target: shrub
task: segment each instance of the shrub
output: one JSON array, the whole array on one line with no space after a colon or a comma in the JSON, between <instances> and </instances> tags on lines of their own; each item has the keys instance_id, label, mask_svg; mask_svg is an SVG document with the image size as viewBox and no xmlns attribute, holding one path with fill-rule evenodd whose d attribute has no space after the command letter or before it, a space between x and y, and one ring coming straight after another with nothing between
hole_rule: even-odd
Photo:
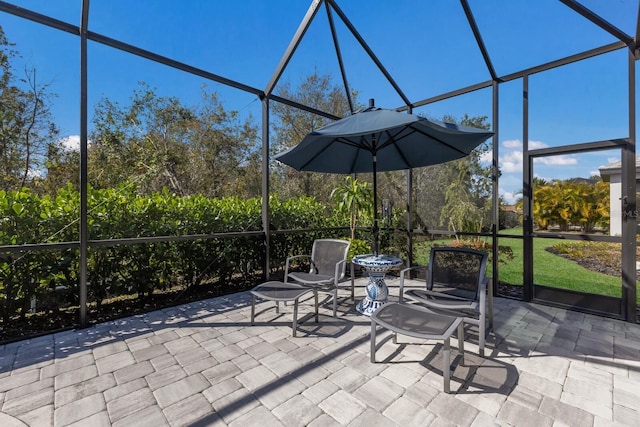
<instances>
[{"instance_id":1,"label":"shrub","mask_svg":"<svg viewBox=\"0 0 640 427\"><path fill-rule=\"evenodd\" d=\"M415 259L417 264L422 265L427 265L428 263L430 250L432 246L446 246L473 249L489 253L488 263L492 263L492 244L480 239L455 239L445 242L426 242L416 245L415 252L416 254ZM498 247L499 261L501 264L505 264L515 258L513 250L510 246L501 245Z\"/></svg>"},{"instance_id":2,"label":"shrub","mask_svg":"<svg viewBox=\"0 0 640 427\"><path fill-rule=\"evenodd\" d=\"M154 293L176 287L186 289L208 283L223 289L240 282L253 285L264 264L264 241L261 236L241 237L229 238L205 238L194 240L90 247L88 261L88 301L100 306L109 298L131 296L140 300L149 299ZM89 238L93 240L253 231L262 231L261 198L246 199L234 197L210 199L198 195L179 197L166 191L145 196L137 195L131 188L122 187L113 189L88 189L88 220ZM78 306L79 252L74 249L59 251L34 251L0 254L0 301L5 302L0 308L0 331L16 315L23 317L29 312L32 298L36 298L40 310L56 311L61 307ZM0 191L0 245L19 245L29 243L69 242L78 240L79 195L70 186L60 190L56 197L38 196L26 189L12 192ZM325 206L308 197L281 202L275 197L270 197L272 229L277 230L297 228L328 228ZM299 250L308 251L317 233L274 234L271 240L271 269L281 269L287 256Z\"/></svg>"}]
</instances>

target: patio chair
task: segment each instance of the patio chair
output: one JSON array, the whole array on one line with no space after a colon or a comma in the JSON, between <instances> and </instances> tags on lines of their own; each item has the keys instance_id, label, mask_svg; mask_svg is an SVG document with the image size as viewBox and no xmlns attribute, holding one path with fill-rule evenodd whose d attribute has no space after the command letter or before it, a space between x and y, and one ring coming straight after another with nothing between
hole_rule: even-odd
<instances>
[{"instance_id":1,"label":"patio chair","mask_svg":"<svg viewBox=\"0 0 640 427\"><path fill-rule=\"evenodd\" d=\"M311 255L295 255L287 258L285 269L285 276L284 280L286 284L289 279L295 282L313 289L316 305L317 307L318 299L318 292L322 292L332 294L333 298L333 316L336 317L337 307L337 292L338 284L345 276L347 258L350 242L345 240L333 239L316 239L313 244ZM292 260L308 259L310 263L310 268L309 272L289 272Z\"/></svg>"},{"instance_id":2,"label":"patio chair","mask_svg":"<svg viewBox=\"0 0 640 427\"><path fill-rule=\"evenodd\" d=\"M484 352L486 337L486 313L487 287L490 282L485 275L488 253L466 248L440 247L433 247L430 253L430 259L428 267L416 266L402 270L400 275L399 296L399 302L403 302L404 296L437 312L445 315L463 317L463 323L479 326L479 355L484 357ZM409 273L421 269L426 270L426 289L412 289L404 291L405 281ZM490 288L489 315L490 326L493 319L491 293Z\"/></svg>"}]
</instances>

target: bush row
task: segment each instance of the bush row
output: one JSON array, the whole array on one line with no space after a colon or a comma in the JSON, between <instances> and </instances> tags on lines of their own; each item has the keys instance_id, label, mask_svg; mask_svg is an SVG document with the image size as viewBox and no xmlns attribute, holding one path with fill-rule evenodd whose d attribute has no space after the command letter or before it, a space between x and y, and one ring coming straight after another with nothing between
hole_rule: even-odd
<instances>
[{"instance_id":1,"label":"bush row","mask_svg":"<svg viewBox=\"0 0 640 427\"><path fill-rule=\"evenodd\" d=\"M257 276L263 275L265 244L263 235L225 238L208 238L137 244L90 245L88 261L88 301L99 306L107 299L128 295L145 298L157 291L177 287L187 289L204 284L223 286L233 283L255 282ZM134 190L122 188L100 190L88 189L88 231L90 240L98 240L158 236L176 236L233 232L260 232L262 228L261 198L244 200L233 197L212 200L201 196L180 197L165 192L140 197ZM6 326L13 316L23 316L33 308L34 297L39 310L58 310L60 306L78 305L79 253L77 249L14 252L0 254L0 286L1 318ZM26 189L15 192L0 191L0 245L14 245L79 241L79 193L67 186L54 197L36 195ZM333 227L337 219L327 215L326 207L307 197L281 202L273 195L270 199L270 226L272 230ZM287 256L293 253L308 253L314 238L321 237L319 233L276 233L270 237L270 269L274 271L281 268Z\"/></svg>"}]
</instances>

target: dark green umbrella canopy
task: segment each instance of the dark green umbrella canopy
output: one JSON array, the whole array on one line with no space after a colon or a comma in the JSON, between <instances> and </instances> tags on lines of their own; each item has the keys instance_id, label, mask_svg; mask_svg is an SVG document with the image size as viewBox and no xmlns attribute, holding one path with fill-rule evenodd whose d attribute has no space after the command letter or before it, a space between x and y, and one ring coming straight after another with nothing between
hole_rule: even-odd
<instances>
[{"instance_id":1,"label":"dark green umbrella canopy","mask_svg":"<svg viewBox=\"0 0 640 427\"><path fill-rule=\"evenodd\" d=\"M275 159L298 170L342 174L364 173L373 172L374 210L374 252L378 254L377 229L377 192L376 171L403 170L438 164L467 156L472 150L492 136L494 132L448 123L435 122L415 115L370 106L363 110L345 118L338 120L311 132L297 145L275 156Z\"/></svg>"},{"instance_id":2,"label":"dark green umbrella canopy","mask_svg":"<svg viewBox=\"0 0 640 427\"><path fill-rule=\"evenodd\" d=\"M419 116L373 107L369 108L310 132L299 144L275 156L277 160L292 167L297 170L345 174L374 172L374 155L377 155L375 170L382 171L403 170L442 163L466 156L476 147L493 135L493 132L454 124L435 122Z\"/></svg>"}]
</instances>

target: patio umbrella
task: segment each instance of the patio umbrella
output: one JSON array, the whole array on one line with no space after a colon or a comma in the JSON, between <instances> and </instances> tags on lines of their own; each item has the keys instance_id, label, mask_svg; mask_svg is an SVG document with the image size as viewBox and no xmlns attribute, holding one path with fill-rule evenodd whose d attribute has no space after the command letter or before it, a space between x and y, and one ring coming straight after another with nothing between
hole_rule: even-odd
<instances>
[{"instance_id":1,"label":"patio umbrella","mask_svg":"<svg viewBox=\"0 0 640 427\"><path fill-rule=\"evenodd\" d=\"M376 175L378 171L402 170L438 164L467 156L473 149L493 135L493 132L454 124L437 122L415 115L375 107L371 99L369 107L311 132L297 145L276 155L275 159L300 171L307 171L346 174L373 172L374 219L373 217L374 251L378 256L377 187Z\"/></svg>"}]
</instances>

